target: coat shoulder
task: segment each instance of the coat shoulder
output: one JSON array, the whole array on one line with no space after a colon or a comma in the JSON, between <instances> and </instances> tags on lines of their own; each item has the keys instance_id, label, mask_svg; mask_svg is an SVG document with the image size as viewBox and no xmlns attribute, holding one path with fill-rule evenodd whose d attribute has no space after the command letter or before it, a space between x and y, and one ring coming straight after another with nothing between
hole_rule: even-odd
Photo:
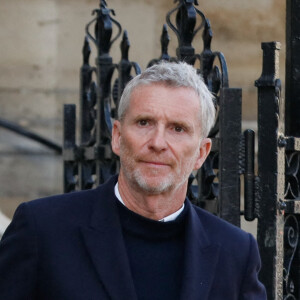
<instances>
[{"instance_id":1,"label":"coat shoulder","mask_svg":"<svg viewBox=\"0 0 300 300\"><path fill-rule=\"evenodd\" d=\"M238 249L244 245L245 246L249 247L249 243L250 245L254 239L254 238L251 234L246 232L239 227L235 226L228 222L198 207L193 205L193 207L202 223L206 233L209 238L216 243L222 246L223 250L229 249L227 251L231 251L233 247Z\"/></svg>"},{"instance_id":2,"label":"coat shoulder","mask_svg":"<svg viewBox=\"0 0 300 300\"><path fill-rule=\"evenodd\" d=\"M110 180L110 181L93 189L73 192L65 194L55 195L30 201L23 204L36 220L42 223L49 222L59 222L60 220L65 222L70 221L77 224L86 223L91 216L96 205L113 199L114 195L114 180Z\"/></svg>"}]
</instances>

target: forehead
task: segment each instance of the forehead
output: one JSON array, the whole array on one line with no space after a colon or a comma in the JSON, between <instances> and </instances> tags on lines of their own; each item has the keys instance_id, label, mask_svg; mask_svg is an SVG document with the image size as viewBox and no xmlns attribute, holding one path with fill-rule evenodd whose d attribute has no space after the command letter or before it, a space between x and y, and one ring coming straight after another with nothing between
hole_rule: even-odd
<instances>
[{"instance_id":1,"label":"forehead","mask_svg":"<svg viewBox=\"0 0 300 300\"><path fill-rule=\"evenodd\" d=\"M133 91L130 98L130 102L128 108L128 112L131 113L136 110L143 111L145 110L150 112L151 111L158 113L159 112L172 113L176 112L178 114L182 113L185 114L190 114L191 117L195 115L199 117L200 115L200 102L198 94L191 88L183 87L178 87L168 86L163 84L157 83L146 85L137 86Z\"/></svg>"}]
</instances>

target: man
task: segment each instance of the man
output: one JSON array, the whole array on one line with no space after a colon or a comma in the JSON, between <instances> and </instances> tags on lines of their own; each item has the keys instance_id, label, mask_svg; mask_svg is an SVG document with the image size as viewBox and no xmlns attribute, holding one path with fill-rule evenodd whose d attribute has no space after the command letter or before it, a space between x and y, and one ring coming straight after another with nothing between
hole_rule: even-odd
<instances>
[{"instance_id":1,"label":"man","mask_svg":"<svg viewBox=\"0 0 300 300\"><path fill-rule=\"evenodd\" d=\"M0 299L49 299L53 300L98 299L132 300L137 299L203 300L266 299L264 288L257 278L260 262L256 243L252 236L191 204L186 198L187 183L190 172L201 167L211 148L211 141L206 137L214 121L214 108L211 95L195 70L185 63L161 63L150 68L133 79L125 88L119 107L119 120L114 123L112 138L112 149L120 158L121 166L119 174L94 190L84 191L42 199L22 204L18 209L0 244Z\"/></svg>"}]
</instances>

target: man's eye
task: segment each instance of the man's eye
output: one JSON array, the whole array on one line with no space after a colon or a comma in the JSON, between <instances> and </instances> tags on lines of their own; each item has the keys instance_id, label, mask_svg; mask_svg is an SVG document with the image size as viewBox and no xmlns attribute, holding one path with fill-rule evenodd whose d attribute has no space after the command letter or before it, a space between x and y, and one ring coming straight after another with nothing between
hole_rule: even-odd
<instances>
[{"instance_id":1,"label":"man's eye","mask_svg":"<svg viewBox=\"0 0 300 300\"><path fill-rule=\"evenodd\" d=\"M184 132L184 129L180 126L175 126L174 129L176 132Z\"/></svg>"},{"instance_id":2,"label":"man's eye","mask_svg":"<svg viewBox=\"0 0 300 300\"><path fill-rule=\"evenodd\" d=\"M141 126L145 126L148 125L148 121L146 120L139 120L138 124Z\"/></svg>"}]
</instances>

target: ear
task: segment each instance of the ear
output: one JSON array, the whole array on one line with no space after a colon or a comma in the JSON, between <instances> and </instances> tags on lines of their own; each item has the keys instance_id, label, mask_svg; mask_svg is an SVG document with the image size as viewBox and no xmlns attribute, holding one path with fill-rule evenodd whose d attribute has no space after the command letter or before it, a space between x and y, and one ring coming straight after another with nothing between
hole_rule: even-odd
<instances>
[{"instance_id":1,"label":"ear","mask_svg":"<svg viewBox=\"0 0 300 300\"><path fill-rule=\"evenodd\" d=\"M207 157L211 149L211 145L212 145L211 139L207 138L206 138L201 141L199 152L199 155L196 161L194 166L194 170L196 170L200 169Z\"/></svg>"},{"instance_id":2,"label":"ear","mask_svg":"<svg viewBox=\"0 0 300 300\"><path fill-rule=\"evenodd\" d=\"M121 124L120 122L116 120L113 125L112 134L112 139L111 143L112 149L115 154L119 156L120 152L120 148L121 130Z\"/></svg>"}]
</instances>

